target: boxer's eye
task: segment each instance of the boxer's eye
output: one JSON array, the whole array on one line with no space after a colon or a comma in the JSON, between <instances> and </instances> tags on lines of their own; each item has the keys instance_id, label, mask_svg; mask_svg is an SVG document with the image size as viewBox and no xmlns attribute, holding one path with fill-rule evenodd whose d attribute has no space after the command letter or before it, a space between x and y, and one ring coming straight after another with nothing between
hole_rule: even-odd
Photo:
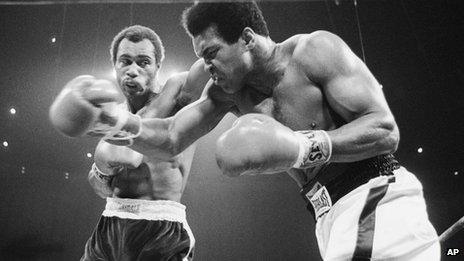
<instances>
[{"instance_id":1,"label":"boxer's eye","mask_svg":"<svg viewBox=\"0 0 464 261\"><path fill-rule=\"evenodd\" d=\"M144 67L150 64L150 61L148 60L143 60L139 62L138 61L138 65L141 67Z\"/></svg>"},{"instance_id":2,"label":"boxer's eye","mask_svg":"<svg viewBox=\"0 0 464 261\"><path fill-rule=\"evenodd\" d=\"M126 65L130 65L132 62L128 59L120 59L120 63L125 66Z\"/></svg>"},{"instance_id":3,"label":"boxer's eye","mask_svg":"<svg viewBox=\"0 0 464 261\"><path fill-rule=\"evenodd\" d=\"M214 49L212 49L208 50L204 56L205 59L209 60L214 59L218 51L218 49L216 48Z\"/></svg>"}]
</instances>

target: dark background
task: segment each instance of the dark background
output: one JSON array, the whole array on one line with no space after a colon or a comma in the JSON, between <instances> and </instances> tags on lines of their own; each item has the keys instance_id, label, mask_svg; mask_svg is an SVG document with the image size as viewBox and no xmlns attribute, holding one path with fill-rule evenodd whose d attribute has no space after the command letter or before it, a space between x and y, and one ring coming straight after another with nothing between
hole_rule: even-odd
<instances>
[{"instance_id":1,"label":"dark background","mask_svg":"<svg viewBox=\"0 0 464 261\"><path fill-rule=\"evenodd\" d=\"M166 57L159 80L164 81L171 73L188 69L195 59L190 40L181 27L178 18L188 3L152 4L105 4L0 5L0 255L0 260L79 260L84 247L106 203L94 193L87 181L87 174L93 160L85 155L94 151L97 139L71 139L63 137L52 128L48 120L48 108L64 84L74 77L83 74L92 74L98 77L111 78L111 66L108 48L113 36L129 24L140 24L153 28L161 37L166 48ZM431 220L439 234L464 215L463 122L464 44L463 1L359 0L357 7L361 32L360 38L353 0L327 1L260 2L273 39L278 43L293 35L321 29L333 31L344 39L360 57L365 57L368 66L384 87L384 91L401 131L400 147L396 154L400 161L422 181ZM183 198L188 210L188 219L197 240L195 260L320 260L314 233L314 221L306 210L293 181L284 174L269 176L230 178L221 175L213 156L215 138L229 126L234 118L230 115L212 133L201 139L195 155L190 179ZM464 231L443 244L443 260L460 260L464 255ZM460 248L460 257L445 257L447 248ZM10 114L10 108L16 108L16 114ZM9 146L1 145L6 140Z\"/></svg>"}]
</instances>

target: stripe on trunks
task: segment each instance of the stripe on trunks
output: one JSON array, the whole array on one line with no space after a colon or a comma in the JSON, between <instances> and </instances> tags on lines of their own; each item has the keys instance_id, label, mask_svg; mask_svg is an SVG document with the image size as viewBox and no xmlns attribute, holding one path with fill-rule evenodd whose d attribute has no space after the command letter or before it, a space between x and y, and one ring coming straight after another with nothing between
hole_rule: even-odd
<instances>
[{"instance_id":1,"label":"stripe on trunks","mask_svg":"<svg viewBox=\"0 0 464 261\"><path fill-rule=\"evenodd\" d=\"M385 195L387 191L389 185L388 183L382 186L376 187L370 189L363 209L360 218L358 222L358 230L356 247L353 256L352 261L366 261L371 259L373 245L373 241L375 228L375 214L376 208L379 202Z\"/></svg>"}]
</instances>

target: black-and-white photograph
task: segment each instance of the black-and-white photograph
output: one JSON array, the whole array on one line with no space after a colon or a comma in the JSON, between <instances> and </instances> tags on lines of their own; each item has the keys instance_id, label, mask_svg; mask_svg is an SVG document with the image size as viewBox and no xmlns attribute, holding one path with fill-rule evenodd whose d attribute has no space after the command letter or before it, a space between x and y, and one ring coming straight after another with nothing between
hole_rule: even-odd
<instances>
[{"instance_id":1,"label":"black-and-white photograph","mask_svg":"<svg viewBox=\"0 0 464 261\"><path fill-rule=\"evenodd\" d=\"M364 0L64 0L0 1L0 221L0 260L11 261L310 261L464 261L464 1Z\"/></svg>"}]
</instances>

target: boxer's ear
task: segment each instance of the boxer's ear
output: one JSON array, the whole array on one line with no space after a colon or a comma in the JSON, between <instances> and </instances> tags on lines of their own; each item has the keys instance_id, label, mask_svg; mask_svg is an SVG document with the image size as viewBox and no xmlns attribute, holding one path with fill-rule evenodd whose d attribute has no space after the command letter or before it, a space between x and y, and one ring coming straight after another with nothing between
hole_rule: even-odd
<instances>
[{"instance_id":1,"label":"boxer's ear","mask_svg":"<svg viewBox=\"0 0 464 261\"><path fill-rule=\"evenodd\" d=\"M255 37L256 35L254 31L249 27L245 27L242 32L241 38L242 38L245 43L245 44L248 48L249 49L253 49L255 45Z\"/></svg>"}]
</instances>

